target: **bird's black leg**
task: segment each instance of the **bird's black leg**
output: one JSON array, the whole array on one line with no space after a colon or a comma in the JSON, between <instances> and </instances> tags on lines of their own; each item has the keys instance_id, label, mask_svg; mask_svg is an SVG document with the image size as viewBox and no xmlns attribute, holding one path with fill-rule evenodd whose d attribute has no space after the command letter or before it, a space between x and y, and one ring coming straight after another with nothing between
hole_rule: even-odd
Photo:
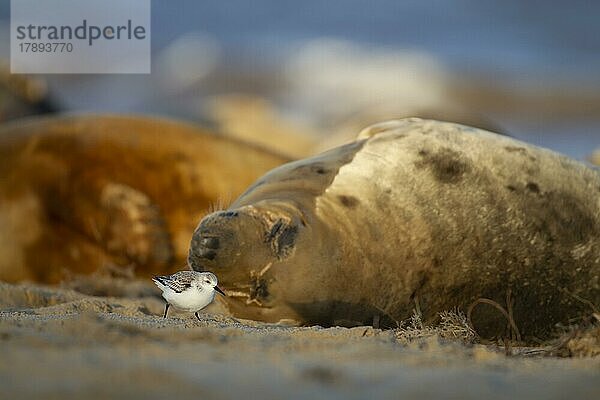
<instances>
[{"instance_id":1,"label":"bird's black leg","mask_svg":"<svg viewBox=\"0 0 600 400\"><path fill-rule=\"evenodd\" d=\"M199 318L198 312L195 312L195 315L198 320L201 321L200 316Z\"/></svg>"},{"instance_id":2,"label":"bird's black leg","mask_svg":"<svg viewBox=\"0 0 600 400\"><path fill-rule=\"evenodd\" d=\"M170 305L169 303L166 303L166 305L163 318L166 318L167 317L167 313Z\"/></svg>"}]
</instances>

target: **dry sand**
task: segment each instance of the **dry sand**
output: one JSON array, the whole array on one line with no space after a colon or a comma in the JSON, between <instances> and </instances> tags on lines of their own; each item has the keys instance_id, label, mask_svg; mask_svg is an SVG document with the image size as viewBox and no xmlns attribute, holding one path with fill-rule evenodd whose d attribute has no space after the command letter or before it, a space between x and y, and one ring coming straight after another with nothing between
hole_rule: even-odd
<instances>
[{"instance_id":1,"label":"dry sand","mask_svg":"<svg viewBox=\"0 0 600 400\"><path fill-rule=\"evenodd\" d=\"M127 286L122 280L97 279L95 287L90 281L71 285L79 290L29 284L0 284L0 380L2 399L28 398L163 398L167 397L205 399L252 398L392 398L415 399L438 398L475 399L525 398L530 399L600 399L600 357L590 358L508 357L498 351L481 345L467 346L457 343L443 342L433 337L407 345L401 344L393 331L380 331L370 327L346 328L295 327L238 320L218 314L223 308L218 304L209 307L201 323L190 314L173 312L168 319L161 318L164 306L157 289L142 280ZM87 295L80 292L119 295L127 293L129 297L104 297Z\"/></svg>"}]
</instances>

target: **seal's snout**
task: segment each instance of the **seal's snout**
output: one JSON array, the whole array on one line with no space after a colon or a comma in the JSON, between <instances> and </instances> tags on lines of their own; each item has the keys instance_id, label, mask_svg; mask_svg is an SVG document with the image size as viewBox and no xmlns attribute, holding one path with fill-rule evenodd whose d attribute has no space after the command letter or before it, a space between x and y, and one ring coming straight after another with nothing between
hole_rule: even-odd
<instances>
[{"instance_id":1,"label":"seal's snout","mask_svg":"<svg viewBox=\"0 0 600 400\"><path fill-rule=\"evenodd\" d=\"M192 238L192 239L188 255L188 264L195 270L201 272L205 270L207 266L207 263L215 259L217 255L217 251L219 247L219 237L211 236L199 235L195 233Z\"/></svg>"},{"instance_id":2,"label":"seal's snout","mask_svg":"<svg viewBox=\"0 0 600 400\"><path fill-rule=\"evenodd\" d=\"M216 256L216 251L219 247L219 238L212 236L207 236L199 235L197 240L195 240L195 245L197 256L205 258L209 260L213 260Z\"/></svg>"},{"instance_id":3,"label":"seal's snout","mask_svg":"<svg viewBox=\"0 0 600 400\"><path fill-rule=\"evenodd\" d=\"M217 258L217 253L220 247L222 232L214 231L207 231L206 229L202 229L202 223L193 234L188 255L188 263L195 271L203 271L210 266L212 266L212 262Z\"/></svg>"},{"instance_id":4,"label":"seal's snout","mask_svg":"<svg viewBox=\"0 0 600 400\"><path fill-rule=\"evenodd\" d=\"M224 271L244 264L246 255L260 253L264 242L264 225L258 217L243 211L228 210L213 213L205 217L200 223L192 237L188 257L188 263L194 270L201 271L213 269Z\"/></svg>"}]
</instances>

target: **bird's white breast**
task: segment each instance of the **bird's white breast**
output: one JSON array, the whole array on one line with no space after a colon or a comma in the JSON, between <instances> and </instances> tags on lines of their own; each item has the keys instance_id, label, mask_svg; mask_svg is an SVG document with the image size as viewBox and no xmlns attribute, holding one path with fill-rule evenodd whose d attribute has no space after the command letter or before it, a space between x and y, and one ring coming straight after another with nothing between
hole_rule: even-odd
<instances>
[{"instance_id":1,"label":"bird's white breast","mask_svg":"<svg viewBox=\"0 0 600 400\"><path fill-rule=\"evenodd\" d=\"M165 300L175 307L184 311L196 312L205 307L213 301L215 294L214 290L204 290L200 291L197 289L192 287L187 289L180 293L178 293L168 289L163 292L163 296Z\"/></svg>"}]
</instances>

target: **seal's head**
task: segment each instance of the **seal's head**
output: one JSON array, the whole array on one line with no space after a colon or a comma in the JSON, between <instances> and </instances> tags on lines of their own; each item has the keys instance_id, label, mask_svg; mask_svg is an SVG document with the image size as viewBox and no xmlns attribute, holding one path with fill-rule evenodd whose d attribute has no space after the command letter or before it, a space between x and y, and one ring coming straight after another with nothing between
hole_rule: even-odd
<instances>
[{"instance_id":1,"label":"seal's head","mask_svg":"<svg viewBox=\"0 0 600 400\"><path fill-rule=\"evenodd\" d=\"M188 263L196 271L215 270L225 283L240 282L247 278L250 271L259 271L270 263L287 258L294 251L298 230L298 224L286 212L265 212L254 206L246 206L213 213L203 218L193 234L188 255Z\"/></svg>"}]
</instances>

